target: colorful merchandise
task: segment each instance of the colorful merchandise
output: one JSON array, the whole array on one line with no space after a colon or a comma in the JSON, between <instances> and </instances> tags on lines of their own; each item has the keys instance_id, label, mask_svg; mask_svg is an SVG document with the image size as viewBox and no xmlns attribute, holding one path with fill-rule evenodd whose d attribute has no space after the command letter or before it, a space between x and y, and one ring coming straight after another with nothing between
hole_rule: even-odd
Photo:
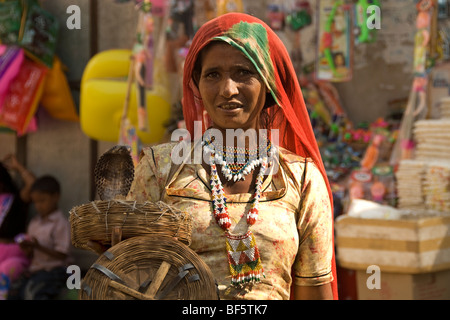
<instances>
[{"instance_id":1,"label":"colorful merchandise","mask_svg":"<svg viewBox=\"0 0 450 320\"><path fill-rule=\"evenodd\" d=\"M398 135L397 143L394 147L390 161L391 165L396 166L400 160L408 159L412 159L415 146L412 131L414 122L424 116L424 110L426 106L426 91L428 80L427 49L429 45L431 16L433 11L433 0L422 0L416 5L418 13L416 21L416 27L414 55L414 63L413 67L414 77L412 87L408 98L408 102L402 120Z\"/></svg>"},{"instance_id":2,"label":"colorful merchandise","mask_svg":"<svg viewBox=\"0 0 450 320\"><path fill-rule=\"evenodd\" d=\"M126 92L120 125L118 141L118 145L125 145L131 147L131 156L133 160L134 165L137 165L139 157L140 151L140 143L139 139L137 135L136 128L132 125L130 120L128 116L129 110L130 94L131 90L131 86L134 81L134 75L136 60L131 58L128 75ZM140 123L139 118L140 117L139 112L140 105L138 108L138 124ZM143 87L144 92L145 94L145 87Z\"/></svg>"},{"instance_id":3,"label":"colorful merchandise","mask_svg":"<svg viewBox=\"0 0 450 320\"><path fill-rule=\"evenodd\" d=\"M59 24L54 16L42 8L36 0L23 0L23 9L22 22L19 35L18 44L25 49L27 55L34 60L42 63L51 69L56 48Z\"/></svg>"},{"instance_id":4,"label":"colorful merchandise","mask_svg":"<svg viewBox=\"0 0 450 320\"><path fill-rule=\"evenodd\" d=\"M37 109L43 91L45 78L48 71L47 67L29 60L25 58L18 74L11 83L5 99L2 110L0 113L0 124L6 126L15 131L20 135L25 133Z\"/></svg>"},{"instance_id":5,"label":"colorful merchandise","mask_svg":"<svg viewBox=\"0 0 450 320\"><path fill-rule=\"evenodd\" d=\"M357 43L371 43L376 41L376 37L377 29L371 29L367 26L368 14L367 12L369 7L373 5L380 7L380 0L359 0L355 6L355 22L358 28L359 32L357 39Z\"/></svg>"},{"instance_id":6,"label":"colorful merchandise","mask_svg":"<svg viewBox=\"0 0 450 320\"><path fill-rule=\"evenodd\" d=\"M0 300L7 300L8 293L10 285L10 280L8 276L2 273L0 273Z\"/></svg>"},{"instance_id":7,"label":"colorful merchandise","mask_svg":"<svg viewBox=\"0 0 450 320\"><path fill-rule=\"evenodd\" d=\"M71 91L70 87L63 69L62 61L55 55L52 67L47 74L40 103L53 118L61 120L72 121L79 121L77 110Z\"/></svg>"},{"instance_id":8,"label":"colorful merchandise","mask_svg":"<svg viewBox=\"0 0 450 320\"><path fill-rule=\"evenodd\" d=\"M12 80L16 77L19 72L21 66L23 61L24 57L23 49L13 46L0 45L0 114L2 110L3 102L6 97L7 92Z\"/></svg>"},{"instance_id":9,"label":"colorful merchandise","mask_svg":"<svg viewBox=\"0 0 450 320\"><path fill-rule=\"evenodd\" d=\"M146 103L145 95L147 89L151 89L153 85L153 61L154 57L153 42L154 21L151 12L152 3L148 0L143 0L140 4L137 31L137 41L134 45L133 51L134 59L134 78L136 79L136 83L138 102L137 110L138 120L138 129L145 132L149 131L147 109L148 107Z\"/></svg>"},{"instance_id":10,"label":"colorful merchandise","mask_svg":"<svg viewBox=\"0 0 450 320\"><path fill-rule=\"evenodd\" d=\"M371 187L371 200L383 204L390 205L396 207L397 203L396 184L393 168L389 165L385 163L378 164L372 169L373 177L373 183Z\"/></svg>"},{"instance_id":11,"label":"colorful merchandise","mask_svg":"<svg viewBox=\"0 0 450 320\"><path fill-rule=\"evenodd\" d=\"M318 29L320 42L318 48L316 74L318 79L340 82L350 80L352 75L352 37L350 7L344 4L345 1L319 0L319 25Z\"/></svg>"},{"instance_id":12,"label":"colorful merchandise","mask_svg":"<svg viewBox=\"0 0 450 320\"><path fill-rule=\"evenodd\" d=\"M370 199L370 188L373 177L372 172L365 169L357 168L351 171L349 182L349 200L358 199Z\"/></svg>"},{"instance_id":13,"label":"colorful merchandise","mask_svg":"<svg viewBox=\"0 0 450 320\"><path fill-rule=\"evenodd\" d=\"M290 26L293 31L297 31L311 24L312 22L311 9L309 1L297 1L294 9L286 18L286 23Z\"/></svg>"},{"instance_id":14,"label":"colorful merchandise","mask_svg":"<svg viewBox=\"0 0 450 320\"><path fill-rule=\"evenodd\" d=\"M7 44L16 44L18 40L21 23L22 9L22 5L20 0L16 0L12 1L1 1L0 10L0 26L2 26L0 29L0 43Z\"/></svg>"},{"instance_id":15,"label":"colorful merchandise","mask_svg":"<svg viewBox=\"0 0 450 320\"><path fill-rule=\"evenodd\" d=\"M381 144L383 140L383 136L379 135L375 135L373 139L371 144L369 145L363 158L361 162L361 167L368 170L371 170L378 160L380 144Z\"/></svg>"},{"instance_id":16,"label":"colorful merchandise","mask_svg":"<svg viewBox=\"0 0 450 320\"><path fill-rule=\"evenodd\" d=\"M272 29L275 30L283 30L285 21L284 12L282 6L281 6L277 4L269 4L268 7L268 11L267 16L269 20L269 24Z\"/></svg>"}]
</instances>

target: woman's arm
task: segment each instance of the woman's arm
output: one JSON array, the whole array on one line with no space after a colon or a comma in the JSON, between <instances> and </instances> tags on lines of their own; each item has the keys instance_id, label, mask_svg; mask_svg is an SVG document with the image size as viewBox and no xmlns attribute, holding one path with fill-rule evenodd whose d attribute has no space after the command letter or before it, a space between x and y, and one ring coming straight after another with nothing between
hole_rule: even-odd
<instances>
[{"instance_id":1,"label":"woman's arm","mask_svg":"<svg viewBox=\"0 0 450 320\"><path fill-rule=\"evenodd\" d=\"M297 300L333 300L333 296L331 287L331 283L318 286L302 286L294 285L294 299Z\"/></svg>"},{"instance_id":2,"label":"woman's arm","mask_svg":"<svg viewBox=\"0 0 450 320\"><path fill-rule=\"evenodd\" d=\"M301 200L299 206L299 215L298 226L300 244L297 256L294 265L294 298L299 299L334 299L331 282L335 279L332 271L333 247L333 219L330 200L325 182L320 172L313 163L307 163L302 183L298 184L302 186L301 193Z\"/></svg>"}]
</instances>

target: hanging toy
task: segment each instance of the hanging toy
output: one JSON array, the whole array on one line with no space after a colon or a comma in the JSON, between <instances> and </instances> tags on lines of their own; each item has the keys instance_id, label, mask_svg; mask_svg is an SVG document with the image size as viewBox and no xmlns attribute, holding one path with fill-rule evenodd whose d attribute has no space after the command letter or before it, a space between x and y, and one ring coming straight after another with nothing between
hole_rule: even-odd
<instances>
[{"instance_id":1,"label":"hanging toy","mask_svg":"<svg viewBox=\"0 0 450 320\"><path fill-rule=\"evenodd\" d=\"M414 51L414 74L417 76L424 76L426 71L427 48L430 41L430 30L432 2L431 0L419 2L417 7L419 12L418 13L416 21L416 27L417 29L414 40L415 44Z\"/></svg>"},{"instance_id":2,"label":"hanging toy","mask_svg":"<svg viewBox=\"0 0 450 320\"><path fill-rule=\"evenodd\" d=\"M367 12L369 7L373 5L380 7L380 2L377 0L359 0L355 6L355 22L357 26L359 33L357 40L358 43L373 43L376 39L377 29L373 28L369 28L367 24L368 16Z\"/></svg>"},{"instance_id":3,"label":"hanging toy","mask_svg":"<svg viewBox=\"0 0 450 320\"><path fill-rule=\"evenodd\" d=\"M137 39L133 49L134 57L135 61L134 66L134 76L136 80L138 107L138 129L145 132L149 132L146 99L146 90L152 88L153 84L153 60L154 56L153 47L153 35L154 23L151 11L152 5L150 0L143 0L136 6L139 11L139 15L136 35Z\"/></svg>"},{"instance_id":4,"label":"hanging toy","mask_svg":"<svg viewBox=\"0 0 450 320\"><path fill-rule=\"evenodd\" d=\"M286 23L290 26L293 31L297 31L311 24L312 20L310 3L307 1L297 1L294 9L286 18Z\"/></svg>"},{"instance_id":5,"label":"hanging toy","mask_svg":"<svg viewBox=\"0 0 450 320\"><path fill-rule=\"evenodd\" d=\"M171 27L171 31L172 35L170 36L176 38L180 37L179 26L182 25L184 30L183 30L182 34L188 38L188 39L192 39L194 35L194 26L193 22L194 10L194 0L176 0L171 7L171 18L173 23Z\"/></svg>"},{"instance_id":6,"label":"hanging toy","mask_svg":"<svg viewBox=\"0 0 450 320\"><path fill-rule=\"evenodd\" d=\"M120 123L120 127L118 141L118 145L126 145L131 147L131 154L133 161L134 165L136 166L139 160L139 155L141 147L141 143L136 131L136 129L132 124L128 116L128 112L130 99L130 95L132 84L134 80L135 60L133 56L131 56L127 82L127 88L126 95L123 107L122 115Z\"/></svg>"},{"instance_id":7,"label":"hanging toy","mask_svg":"<svg viewBox=\"0 0 450 320\"><path fill-rule=\"evenodd\" d=\"M244 12L244 8L242 0L217 0L217 16L232 12Z\"/></svg>"},{"instance_id":8,"label":"hanging toy","mask_svg":"<svg viewBox=\"0 0 450 320\"><path fill-rule=\"evenodd\" d=\"M275 4L270 4L268 5L268 9L267 16L269 21L269 25L272 29L276 31L283 30L284 28L284 23L285 21L283 7L282 9L281 5Z\"/></svg>"},{"instance_id":9,"label":"hanging toy","mask_svg":"<svg viewBox=\"0 0 450 320\"><path fill-rule=\"evenodd\" d=\"M325 27L325 31L322 36L322 45L324 54L329 66L333 73L337 72L336 71L336 68L333 56L332 57L332 52L331 50L333 42L333 36L331 31L334 20L335 15L337 10L339 6L343 4L343 1L338 1L336 2L335 2L329 15L326 21Z\"/></svg>"},{"instance_id":10,"label":"hanging toy","mask_svg":"<svg viewBox=\"0 0 450 320\"><path fill-rule=\"evenodd\" d=\"M399 130L398 137L391 156L390 162L392 166L396 166L401 159L412 159L415 146L412 132L415 120L422 112L426 107L426 90L428 79L427 55L430 39L430 31L431 17L433 10L433 0L422 0L416 5L418 12L416 23L416 27L413 70L414 78L408 101L401 123Z\"/></svg>"},{"instance_id":11,"label":"hanging toy","mask_svg":"<svg viewBox=\"0 0 450 320\"><path fill-rule=\"evenodd\" d=\"M347 81L351 79L352 44L351 37L350 12L351 6L347 5L342 1L321 0L319 8L319 26L318 30L320 37L320 43L318 47L318 53L317 66L316 70L318 79L333 81Z\"/></svg>"}]
</instances>

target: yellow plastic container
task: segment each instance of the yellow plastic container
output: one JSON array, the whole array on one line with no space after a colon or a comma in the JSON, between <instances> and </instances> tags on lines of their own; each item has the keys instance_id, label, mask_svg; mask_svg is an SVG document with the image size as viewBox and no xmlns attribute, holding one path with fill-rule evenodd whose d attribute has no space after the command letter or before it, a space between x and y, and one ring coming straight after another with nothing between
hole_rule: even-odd
<instances>
[{"instance_id":1,"label":"yellow plastic container","mask_svg":"<svg viewBox=\"0 0 450 320\"><path fill-rule=\"evenodd\" d=\"M117 142L119 138L120 123L127 90L127 77L129 69L131 50L118 49L105 51L97 54L88 63L83 73L81 84L80 107L80 120L82 131L88 136L93 139L113 142ZM149 132L136 131L142 143L149 144L158 143L163 137L165 133L164 123L169 119L171 114L168 89L161 85L155 85L154 89L146 92L147 112L148 116ZM128 116L132 124L137 128L137 91L134 83L130 93L130 99L128 111Z\"/></svg>"}]
</instances>

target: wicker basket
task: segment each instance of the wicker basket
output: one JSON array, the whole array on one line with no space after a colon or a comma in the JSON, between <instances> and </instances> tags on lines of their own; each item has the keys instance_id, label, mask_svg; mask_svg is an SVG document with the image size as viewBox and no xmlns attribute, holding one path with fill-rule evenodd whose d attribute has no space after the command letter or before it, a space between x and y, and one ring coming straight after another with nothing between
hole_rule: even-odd
<instances>
[{"instance_id":1,"label":"wicker basket","mask_svg":"<svg viewBox=\"0 0 450 320\"><path fill-rule=\"evenodd\" d=\"M208 266L201 260L197 254L184 244L168 236L146 235L147 236L134 237L120 242L102 254L87 272L82 282L79 296L80 300L128 300L132 299L147 300L218 300L218 293L213 276Z\"/></svg>"},{"instance_id":2,"label":"wicker basket","mask_svg":"<svg viewBox=\"0 0 450 320\"><path fill-rule=\"evenodd\" d=\"M119 227L122 233L121 238L123 240L136 236L149 235L165 235L175 237L185 244L190 245L191 240L192 222L192 218L190 214L178 210L162 202L153 203L153 202L138 203L134 201L116 200L108 201L95 201L75 207L70 210L71 237L72 243L75 247L85 249L92 250L87 245L89 240L97 242L107 247L111 246L111 235L113 229Z\"/></svg>"}]
</instances>

